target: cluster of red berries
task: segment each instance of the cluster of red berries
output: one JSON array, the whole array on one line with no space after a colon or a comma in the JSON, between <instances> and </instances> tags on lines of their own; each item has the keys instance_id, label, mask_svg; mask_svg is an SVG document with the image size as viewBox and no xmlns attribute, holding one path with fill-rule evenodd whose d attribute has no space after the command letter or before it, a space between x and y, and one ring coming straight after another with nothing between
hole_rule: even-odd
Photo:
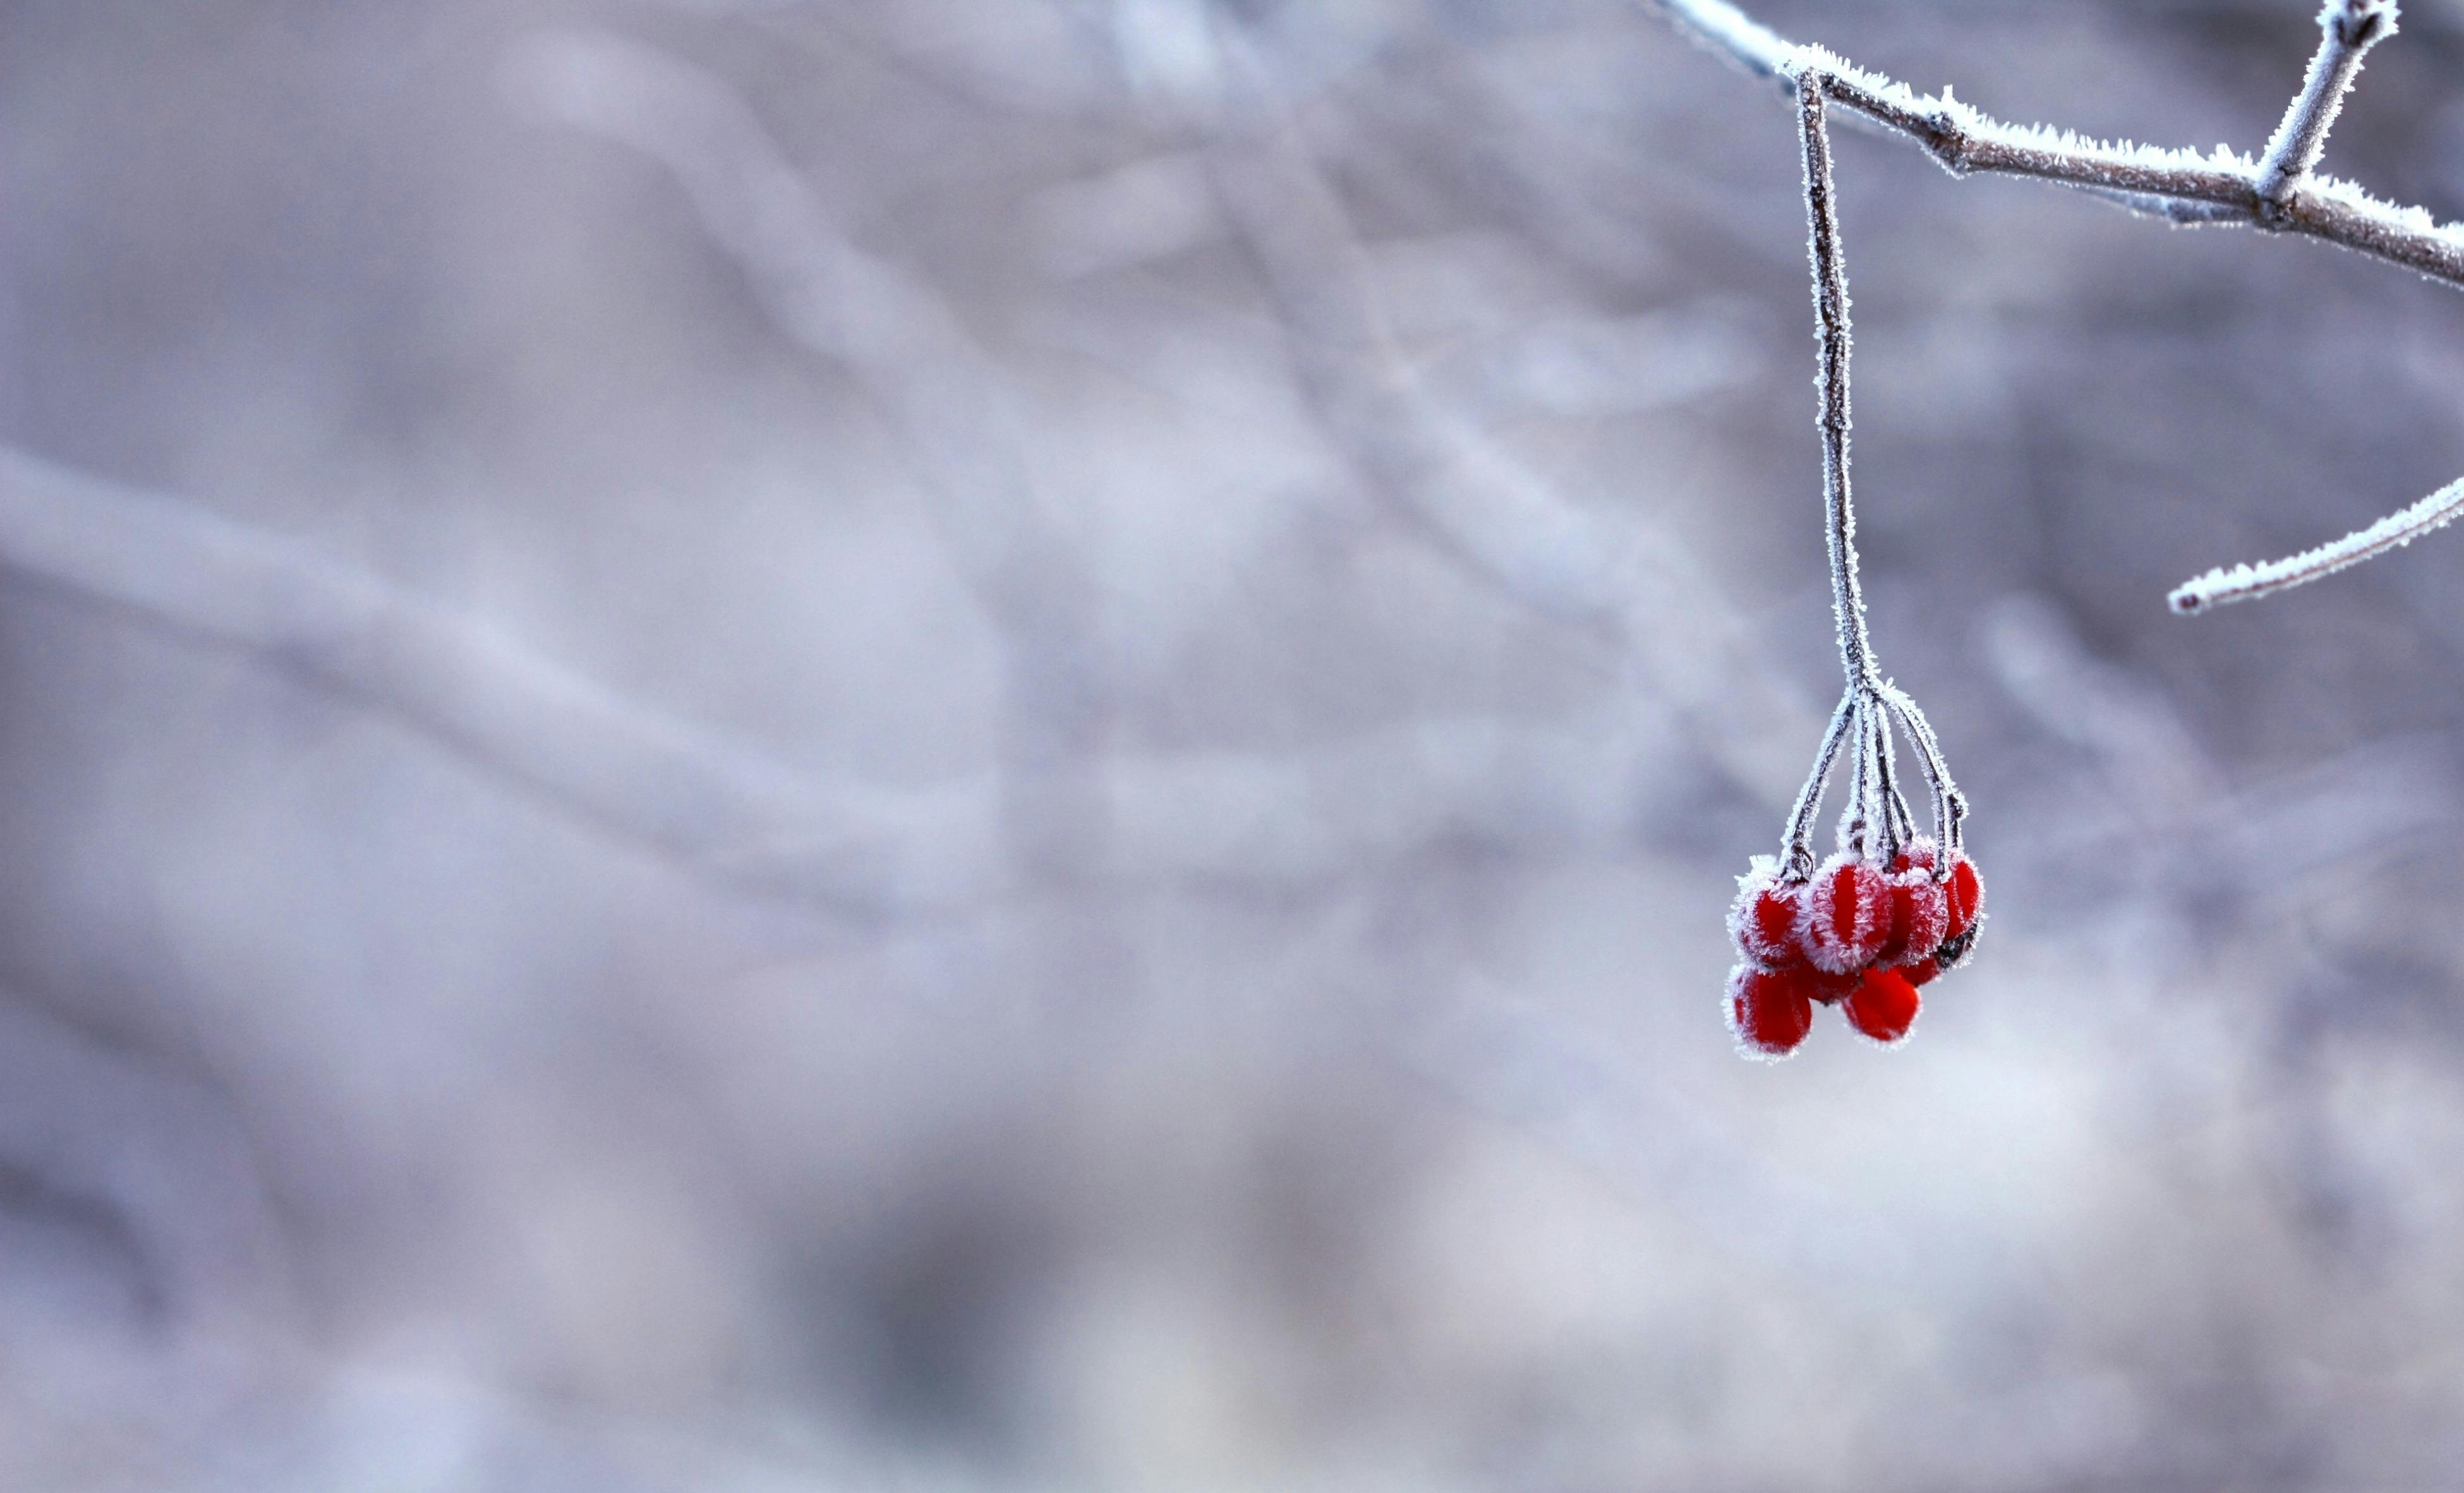
<instances>
[{"instance_id":1,"label":"cluster of red berries","mask_svg":"<svg viewBox=\"0 0 2464 1493\"><path fill-rule=\"evenodd\" d=\"M1851 1026L1881 1043L1894 1043L1906 1036L1920 1009L1919 988L1966 960L1976 935L1982 887L1975 866L1963 850L1953 849L1947 875L1937 877L1937 847L1931 839L1919 836L1885 863L1848 853L1836 854L1810 876L1788 877L1774 859L1757 856L1729 915L1729 931L1740 956L1727 987L1729 1021L1741 1050L1749 1056L1774 1060L1794 1050L1810 1031L1813 1003L1842 1003Z\"/></svg>"}]
</instances>

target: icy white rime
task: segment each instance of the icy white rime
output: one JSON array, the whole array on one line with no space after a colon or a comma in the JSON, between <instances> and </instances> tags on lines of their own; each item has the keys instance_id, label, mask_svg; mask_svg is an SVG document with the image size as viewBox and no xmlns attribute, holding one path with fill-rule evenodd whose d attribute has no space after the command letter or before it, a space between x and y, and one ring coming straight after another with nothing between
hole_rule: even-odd
<instances>
[{"instance_id":1,"label":"icy white rime","mask_svg":"<svg viewBox=\"0 0 2464 1493\"><path fill-rule=\"evenodd\" d=\"M1999 121L1955 99L1950 89L1926 96L1816 49L1793 47L1727 0L1639 0L1731 61L1801 94L1812 92L1916 143L1954 176L1983 171L2032 177L2079 187L2140 213L2179 225L2239 225L2308 236L2416 270L2426 276L2464 289L2464 226L2438 223L2423 209L2382 202L2353 184L2314 174L2330 129L2369 49L2397 32L2397 0L2327 0L2318 18L2322 36L2300 89L2262 154L2255 160L2219 144L2212 153L2091 140L2072 132ZM2452 486L2350 537L2283 560L2209 573L2171 593L2173 609L2186 613L2298 585L2407 542L2454 517L2464 497ZM1826 440L1826 453L1840 463L1837 500L1845 503L1845 387L1842 376L1837 450ZM1810 172L1820 117L1807 115ZM1863 648L1860 619L1853 645L1843 617L1842 650ZM1816 229L1817 280L1825 244ZM1845 358L1844 291L1839 356ZM1846 584L1853 602L1853 554Z\"/></svg>"}]
</instances>

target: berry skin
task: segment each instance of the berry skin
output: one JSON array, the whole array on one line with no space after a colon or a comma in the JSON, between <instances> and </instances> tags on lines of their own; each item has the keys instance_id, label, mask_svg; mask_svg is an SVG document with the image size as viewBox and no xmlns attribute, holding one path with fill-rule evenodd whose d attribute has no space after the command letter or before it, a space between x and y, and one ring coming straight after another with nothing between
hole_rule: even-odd
<instances>
[{"instance_id":1,"label":"berry skin","mask_svg":"<svg viewBox=\"0 0 2464 1493\"><path fill-rule=\"evenodd\" d=\"M1770 969L1804 964L1806 956L1796 935L1805 884L1783 881L1773 858L1757 856L1746 876L1739 877L1739 894L1728 914L1728 929L1739 955Z\"/></svg>"},{"instance_id":2,"label":"berry skin","mask_svg":"<svg viewBox=\"0 0 2464 1493\"><path fill-rule=\"evenodd\" d=\"M1913 987L1924 987L1944 973L1944 967L1935 956L1928 956L1901 968L1898 972Z\"/></svg>"},{"instance_id":3,"label":"berry skin","mask_svg":"<svg viewBox=\"0 0 2464 1493\"><path fill-rule=\"evenodd\" d=\"M1771 1062L1788 1056L1804 1041L1812 1025L1812 1011L1804 970L1763 970L1743 962L1732 969L1728 984L1727 1012L1731 1030L1743 1056Z\"/></svg>"},{"instance_id":4,"label":"berry skin","mask_svg":"<svg viewBox=\"0 0 2464 1493\"><path fill-rule=\"evenodd\" d=\"M1890 933L1891 895L1887 877L1881 865L1841 852L1823 863L1806 889L1798 929L1799 940L1815 967L1835 974L1854 974L1871 964Z\"/></svg>"},{"instance_id":5,"label":"berry skin","mask_svg":"<svg viewBox=\"0 0 2464 1493\"><path fill-rule=\"evenodd\" d=\"M1894 1043L1905 1038L1918 1014L1922 1000L1914 984L1896 969L1867 970L1858 990L1848 999L1844 1010L1853 1028L1881 1043Z\"/></svg>"},{"instance_id":6,"label":"berry skin","mask_svg":"<svg viewBox=\"0 0 2464 1493\"><path fill-rule=\"evenodd\" d=\"M1980 876L1972 860L1963 850L1955 853L1950 874L1945 884L1949 914L1944 936L1947 940L1960 938L1975 925L1981 907L1983 890Z\"/></svg>"},{"instance_id":7,"label":"berry skin","mask_svg":"<svg viewBox=\"0 0 2464 1493\"><path fill-rule=\"evenodd\" d=\"M1861 971L1840 974L1821 970L1808 964L1791 967L1790 973L1796 975L1810 999L1827 1005L1834 1004L1853 994L1859 985Z\"/></svg>"},{"instance_id":8,"label":"berry skin","mask_svg":"<svg viewBox=\"0 0 2464 1493\"><path fill-rule=\"evenodd\" d=\"M1950 875L1944 884L1947 914L1944 937L1933 953L1933 960L1940 970L1947 972L1966 962L1980 930L1980 912L1983 891L1981 880L1973 862L1962 851L1953 862Z\"/></svg>"},{"instance_id":9,"label":"berry skin","mask_svg":"<svg viewBox=\"0 0 2464 1493\"><path fill-rule=\"evenodd\" d=\"M1873 961L1883 968L1923 962L1941 944L1947 931L1948 901L1944 886L1935 882L1928 865L1910 865L1888 875L1889 919L1887 933Z\"/></svg>"}]
</instances>

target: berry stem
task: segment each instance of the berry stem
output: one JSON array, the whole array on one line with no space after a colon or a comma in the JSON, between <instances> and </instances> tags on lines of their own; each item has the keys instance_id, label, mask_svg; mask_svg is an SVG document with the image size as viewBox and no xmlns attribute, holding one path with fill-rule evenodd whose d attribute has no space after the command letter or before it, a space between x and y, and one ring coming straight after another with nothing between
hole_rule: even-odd
<instances>
[{"instance_id":1,"label":"berry stem","mask_svg":"<svg viewBox=\"0 0 2464 1493\"><path fill-rule=\"evenodd\" d=\"M1825 74L1811 66L1796 75L1819 356L1819 426L1823 442L1826 529L1837 642L1851 692L1875 689L1881 682L1866 627L1859 582L1849 470L1851 324L1826 121Z\"/></svg>"},{"instance_id":2,"label":"berry stem","mask_svg":"<svg viewBox=\"0 0 2464 1493\"><path fill-rule=\"evenodd\" d=\"M1810 833L1830 777L1843 750L1850 756L1850 782L1837 831L1841 845L1888 864L1916 837L1914 819L1900 785L1893 729L1905 733L1931 791L1935 832L1943 845L1934 874L1944 877L1959 843L1965 801L1951 781L1934 733L1911 699L1881 676L1867 626L1859 574L1849 461L1851 328L1826 118L1829 74L1814 62L1793 73L1800 118L1813 284L1818 345L1818 428L1822 438L1826 537L1837 642L1846 686L1788 820L1782 858L1782 876L1803 882L1816 867Z\"/></svg>"},{"instance_id":3,"label":"berry stem","mask_svg":"<svg viewBox=\"0 0 2464 1493\"><path fill-rule=\"evenodd\" d=\"M1947 877L1951 852L1961 847L1961 825L1967 812L1966 801L1950 776L1940 744L1927 719L1908 695L1886 682L1876 693L1882 707L1896 720L1917 750L1920 765L1933 795L1933 814L1936 831L1944 852L1938 859L1936 880Z\"/></svg>"},{"instance_id":4,"label":"berry stem","mask_svg":"<svg viewBox=\"0 0 2464 1493\"><path fill-rule=\"evenodd\" d=\"M1858 714L1859 695L1853 691L1844 694L1826 729L1813 767L1798 794L1788 822L1782 859L1783 873L1789 880L1801 881L1810 877L1818 863L1811 845L1812 826L1817 813L1824 787Z\"/></svg>"}]
</instances>

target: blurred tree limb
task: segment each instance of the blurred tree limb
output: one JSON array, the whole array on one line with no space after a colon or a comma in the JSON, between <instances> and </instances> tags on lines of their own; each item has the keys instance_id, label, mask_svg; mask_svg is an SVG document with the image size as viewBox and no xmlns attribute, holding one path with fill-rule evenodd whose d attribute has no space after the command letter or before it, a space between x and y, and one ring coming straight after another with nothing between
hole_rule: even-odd
<instances>
[{"instance_id":1,"label":"blurred tree limb","mask_svg":"<svg viewBox=\"0 0 2464 1493\"><path fill-rule=\"evenodd\" d=\"M485 619L417 595L296 542L165 495L132 490L0 445L0 568L126 613L153 628L249 654L354 700L451 748L488 774L720 889L795 904L858 922L948 912L1016 895L1027 869L1003 852L1001 785L980 774L912 789L800 772L628 697L545 656ZM1448 836L1576 845L1617 834L1635 791L1639 757L1621 733L1580 719L1552 727L1471 716L1415 721L1310 750L1273 754L1229 751L1104 757L1092 782L1111 829L1100 855L1078 870L1080 880L1142 885L1160 878L1266 886L1331 877Z\"/></svg>"}]
</instances>

